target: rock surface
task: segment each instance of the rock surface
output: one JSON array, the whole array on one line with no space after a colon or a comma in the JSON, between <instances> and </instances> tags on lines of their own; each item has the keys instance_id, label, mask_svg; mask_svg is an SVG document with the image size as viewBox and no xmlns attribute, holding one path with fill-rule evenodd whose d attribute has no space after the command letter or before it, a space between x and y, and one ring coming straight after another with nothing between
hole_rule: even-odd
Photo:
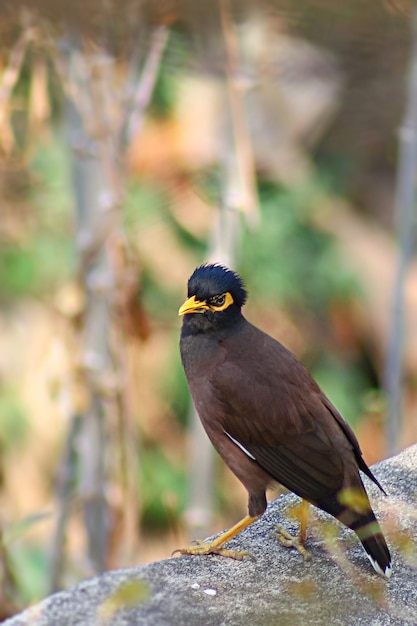
<instances>
[{"instance_id":1,"label":"rock surface","mask_svg":"<svg viewBox=\"0 0 417 626\"><path fill-rule=\"evenodd\" d=\"M240 562L218 556L181 556L139 567L109 572L81 583L72 589L52 595L39 604L4 622L4 626L92 626L104 624L114 626L150 625L155 626L237 626L243 624L258 626L315 625L416 626L417 619L417 444L395 457L374 466L374 472L390 495L386 498L367 480L366 484L375 511L380 520L393 556L393 575L388 581L375 574L360 544L352 532L342 528L316 509L311 511L312 522L307 546L313 559L307 564L298 552L284 547L271 536L278 522L294 533L297 527L293 509L298 500L292 494L282 496L269 505L263 518L230 542L227 547L249 551L254 558Z\"/></svg>"}]
</instances>

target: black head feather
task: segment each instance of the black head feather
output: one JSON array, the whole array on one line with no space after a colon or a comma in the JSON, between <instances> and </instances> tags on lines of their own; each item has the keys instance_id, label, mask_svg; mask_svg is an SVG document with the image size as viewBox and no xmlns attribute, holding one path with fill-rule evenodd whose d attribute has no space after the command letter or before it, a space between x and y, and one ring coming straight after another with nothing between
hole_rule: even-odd
<instances>
[{"instance_id":1,"label":"black head feather","mask_svg":"<svg viewBox=\"0 0 417 626\"><path fill-rule=\"evenodd\" d=\"M218 264L203 264L195 270L189 279L188 284L188 297L195 296L200 301L204 301L211 297L225 293L230 292L233 298L235 304L239 309L245 304L247 297L247 292L243 282L239 275L225 266Z\"/></svg>"}]
</instances>

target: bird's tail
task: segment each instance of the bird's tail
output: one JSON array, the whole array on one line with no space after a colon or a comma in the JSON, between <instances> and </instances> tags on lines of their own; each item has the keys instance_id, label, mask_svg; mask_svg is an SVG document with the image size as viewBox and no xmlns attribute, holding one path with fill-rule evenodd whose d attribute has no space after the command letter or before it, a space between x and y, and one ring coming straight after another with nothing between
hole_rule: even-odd
<instances>
[{"instance_id":1,"label":"bird's tail","mask_svg":"<svg viewBox=\"0 0 417 626\"><path fill-rule=\"evenodd\" d=\"M360 540L371 563L376 572L383 575L388 578L391 576L391 558L390 553L378 522L372 512L365 516L362 516L357 520L349 525L351 529L355 531Z\"/></svg>"},{"instance_id":2,"label":"bird's tail","mask_svg":"<svg viewBox=\"0 0 417 626\"><path fill-rule=\"evenodd\" d=\"M359 486L339 492L329 497L320 499L316 504L336 518L355 532L360 540L367 555L372 565L376 572L383 575L388 578L391 576L391 558L390 553L378 522L371 508L368 497L361 482Z\"/></svg>"}]
</instances>

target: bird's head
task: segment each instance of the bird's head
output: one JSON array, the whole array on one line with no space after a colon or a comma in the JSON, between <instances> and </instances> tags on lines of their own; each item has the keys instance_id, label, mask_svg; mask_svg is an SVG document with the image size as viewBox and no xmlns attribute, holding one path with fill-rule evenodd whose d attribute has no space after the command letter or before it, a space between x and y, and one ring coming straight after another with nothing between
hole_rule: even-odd
<instances>
[{"instance_id":1,"label":"bird's head","mask_svg":"<svg viewBox=\"0 0 417 626\"><path fill-rule=\"evenodd\" d=\"M234 272L223 265L215 264L205 264L195 269L189 280L187 299L179 310L179 315L185 316L184 323L192 325L197 330L207 330L211 328L219 328L232 325L240 317L242 306L246 303L247 294L242 279Z\"/></svg>"}]
</instances>

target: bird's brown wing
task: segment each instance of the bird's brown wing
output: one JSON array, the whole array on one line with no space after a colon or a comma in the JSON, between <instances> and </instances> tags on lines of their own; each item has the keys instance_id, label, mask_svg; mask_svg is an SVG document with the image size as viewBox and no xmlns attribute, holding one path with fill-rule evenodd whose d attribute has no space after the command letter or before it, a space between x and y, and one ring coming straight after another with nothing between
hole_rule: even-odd
<instances>
[{"instance_id":1,"label":"bird's brown wing","mask_svg":"<svg viewBox=\"0 0 417 626\"><path fill-rule=\"evenodd\" d=\"M211 376L212 389L223 406L222 425L225 433L236 442L266 471L277 481L302 497L313 500L321 498L340 489L344 478L344 454L354 462L352 450L353 444L322 400L322 393L303 366L280 344L272 340L272 350L263 351L261 359L257 354L253 354L251 359L233 359L233 352Z\"/></svg>"}]
</instances>

